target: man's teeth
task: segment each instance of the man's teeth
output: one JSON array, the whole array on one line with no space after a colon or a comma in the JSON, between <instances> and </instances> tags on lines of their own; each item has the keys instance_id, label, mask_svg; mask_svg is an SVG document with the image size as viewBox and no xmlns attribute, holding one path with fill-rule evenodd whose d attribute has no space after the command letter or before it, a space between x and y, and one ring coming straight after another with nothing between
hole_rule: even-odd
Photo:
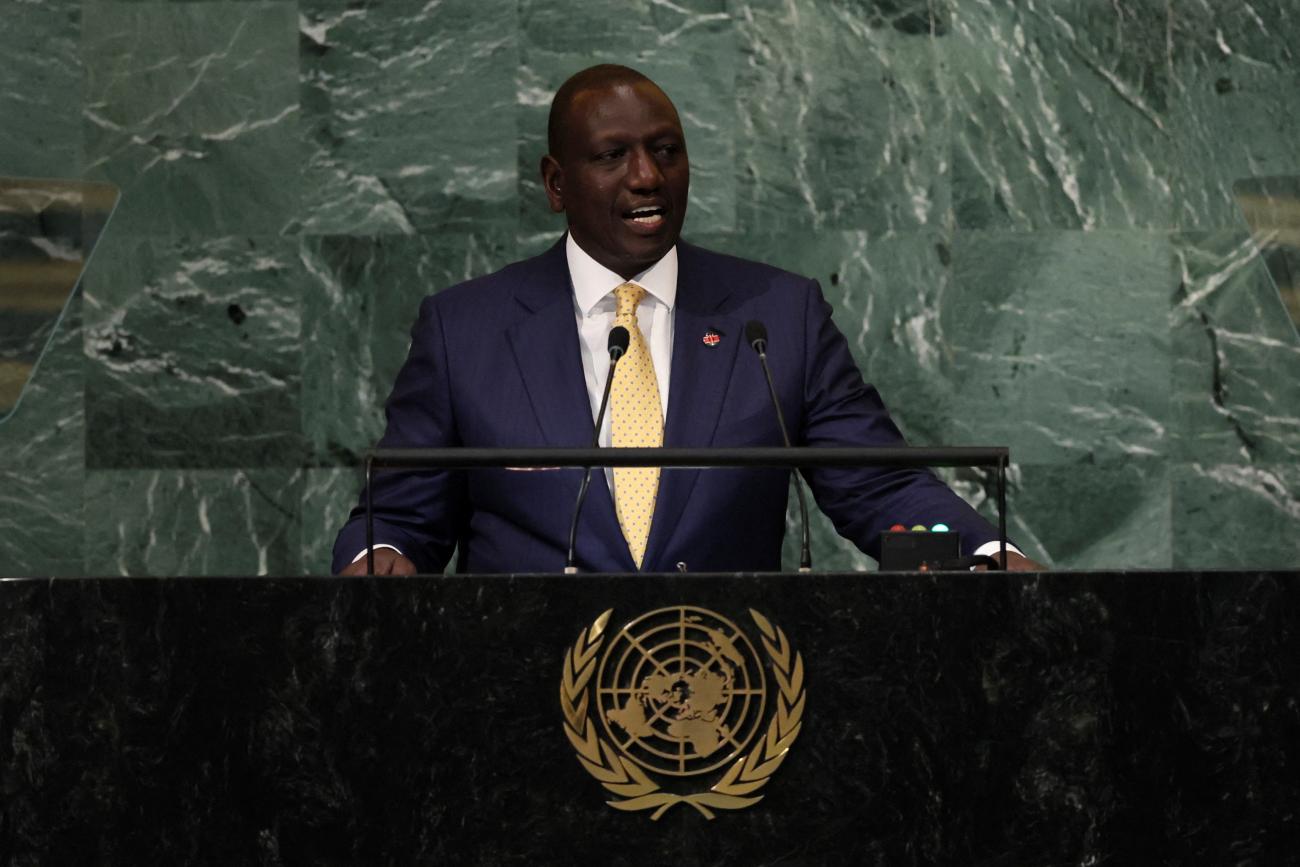
<instances>
[{"instance_id":1,"label":"man's teeth","mask_svg":"<svg viewBox=\"0 0 1300 867\"><path fill-rule=\"evenodd\" d=\"M651 225L656 224L662 220L663 211L659 208L642 208L630 212L629 216L635 222L642 224Z\"/></svg>"}]
</instances>

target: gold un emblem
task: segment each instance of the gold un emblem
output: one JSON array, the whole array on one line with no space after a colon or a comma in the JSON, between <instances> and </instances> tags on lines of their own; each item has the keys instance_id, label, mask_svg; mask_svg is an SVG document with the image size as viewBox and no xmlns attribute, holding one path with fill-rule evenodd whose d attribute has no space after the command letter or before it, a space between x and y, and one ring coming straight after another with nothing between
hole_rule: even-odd
<instances>
[{"instance_id":1,"label":"gold un emblem","mask_svg":"<svg viewBox=\"0 0 1300 867\"><path fill-rule=\"evenodd\" d=\"M606 803L625 812L651 810L655 821L674 805L687 804L712 820L716 811L751 807L763 798L759 792L782 762L800 730L805 704L803 659L791 647L783 631L752 609L748 612L758 630L762 655L745 632L717 613L697 606L676 606L649 612L627 623L607 640L605 629L614 610L606 610L582 634L566 654L560 692L565 731L583 767L615 797ZM695 779L706 775L717 779L705 790ZM768 690L767 660L775 688Z\"/></svg>"}]
</instances>

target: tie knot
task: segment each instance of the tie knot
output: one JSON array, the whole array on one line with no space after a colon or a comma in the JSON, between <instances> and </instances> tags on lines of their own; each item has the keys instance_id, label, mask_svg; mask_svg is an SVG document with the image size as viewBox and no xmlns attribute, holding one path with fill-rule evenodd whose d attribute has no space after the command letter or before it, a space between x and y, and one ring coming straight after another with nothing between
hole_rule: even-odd
<instances>
[{"instance_id":1,"label":"tie knot","mask_svg":"<svg viewBox=\"0 0 1300 867\"><path fill-rule=\"evenodd\" d=\"M635 321L637 307L646 294L646 290L634 283L627 282L620 285L615 289L616 303L616 318L632 317Z\"/></svg>"}]
</instances>

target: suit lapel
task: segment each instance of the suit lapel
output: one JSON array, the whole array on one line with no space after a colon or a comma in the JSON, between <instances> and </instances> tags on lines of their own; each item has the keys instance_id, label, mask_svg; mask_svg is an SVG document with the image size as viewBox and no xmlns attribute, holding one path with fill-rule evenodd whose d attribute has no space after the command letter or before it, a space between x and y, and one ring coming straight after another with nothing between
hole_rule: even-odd
<instances>
[{"instance_id":1,"label":"suit lapel","mask_svg":"<svg viewBox=\"0 0 1300 867\"><path fill-rule=\"evenodd\" d=\"M710 446L722 412L738 349L743 340L743 325L736 319L721 312L720 308L730 291L719 276L706 273L699 265L695 251L687 244L679 243L679 267L668 412L664 438L664 447L705 447ZM648 568L672 566L658 563L689 501L690 495L701 471L692 469L665 469L662 473L645 561ZM722 339L713 347L704 343L703 338L709 330L718 332Z\"/></svg>"},{"instance_id":2,"label":"suit lapel","mask_svg":"<svg viewBox=\"0 0 1300 867\"><path fill-rule=\"evenodd\" d=\"M586 389L563 242L538 258L539 266L516 290L515 299L524 309L520 319L508 329L510 344L521 376L547 445L577 447L589 445L594 430Z\"/></svg>"}]
</instances>

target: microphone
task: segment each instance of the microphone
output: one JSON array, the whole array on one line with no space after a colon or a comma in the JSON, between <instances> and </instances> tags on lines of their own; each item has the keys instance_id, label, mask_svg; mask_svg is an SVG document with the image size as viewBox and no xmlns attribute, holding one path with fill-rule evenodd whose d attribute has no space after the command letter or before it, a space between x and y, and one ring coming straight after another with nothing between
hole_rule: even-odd
<instances>
[{"instance_id":1,"label":"microphone","mask_svg":"<svg viewBox=\"0 0 1300 867\"><path fill-rule=\"evenodd\" d=\"M745 338L748 343L765 363L767 339L767 332L765 326L759 320L749 320L745 326ZM781 426L784 434L784 425Z\"/></svg>"},{"instance_id":2,"label":"microphone","mask_svg":"<svg viewBox=\"0 0 1300 867\"><path fill-rule=\"evenodd\" d=\"M611 331L608 338L607 347L612 367L626 353L630 342L630 334L625 326L615 326ZM609 384L607 380L604 398L608 399L609 389ZM602 410L604 407L604 401L602 401Z\"/></svg>"},{"instance_id":3,"label":"microphone","mask_svg":"<svg viewBox=\"0 0 1300 867\"><path fill-rule=\"evenodd\" d=\"M600 433L610 396L616 364L627 351L630 341L630 332L624 326L615 326L609 333L607 348L609 356L609 368L601 401L595 421L595 427L591 447L596 449L599 445ZM567 557L563 574L576 574L576 537L580 514L588 491L592 466L584 467L584 473L576 501L569 534Z\"/></svg>"},{"instance_id":4,"label":"microphone","mask_svg":"<svg viewBox=\"0 0 1300 867\"><path fill-rule=\"evenodd\" d=\"M759 320L749 320L745 326L745 340L757 354L764 372L785 446L792 446L766 356L767 346L767 330ZM799 573L811 572L810 534L810 526L804 490L797 467L793 475L801 515L802 533Z\"/></svg>"}]
</instances>

